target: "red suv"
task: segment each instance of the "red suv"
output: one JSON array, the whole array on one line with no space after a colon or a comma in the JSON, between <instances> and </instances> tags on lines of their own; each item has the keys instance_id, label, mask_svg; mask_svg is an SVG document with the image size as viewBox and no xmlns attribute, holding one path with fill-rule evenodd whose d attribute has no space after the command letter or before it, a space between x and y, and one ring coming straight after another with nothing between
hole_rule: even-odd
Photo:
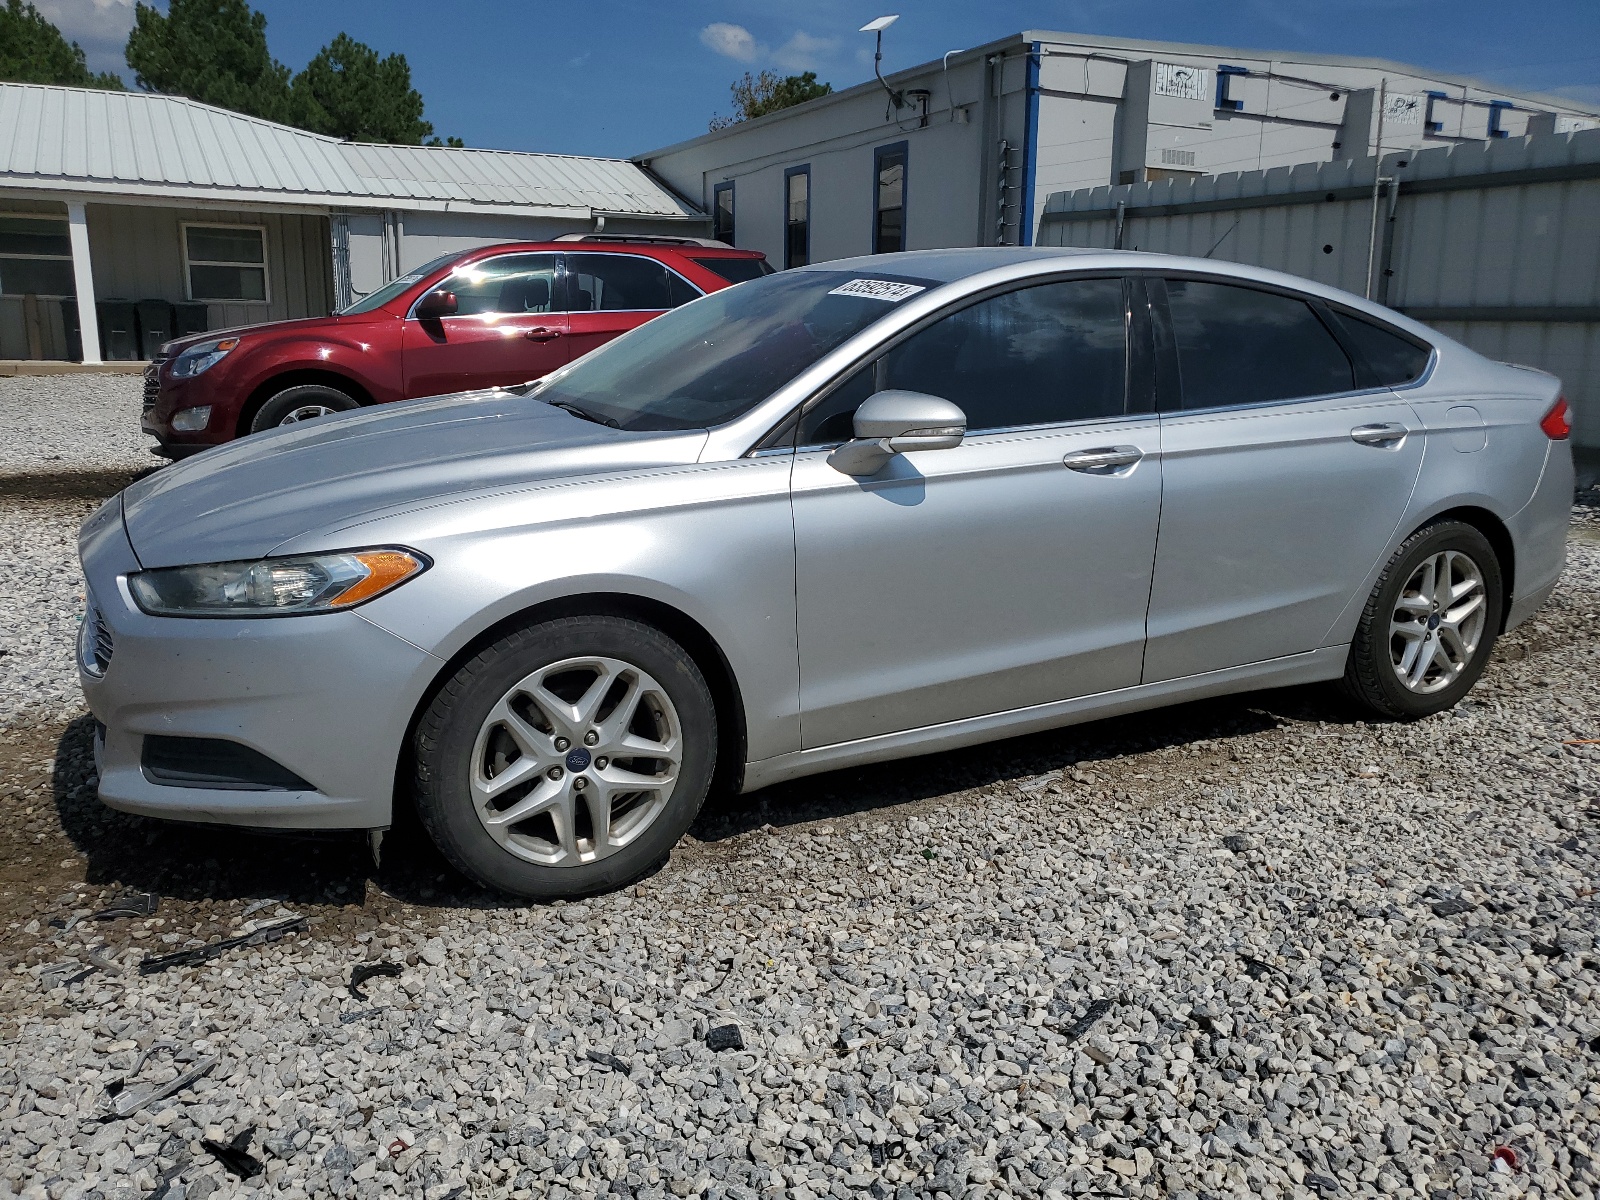
<instances>
[{"instance_id":1,"label":"red suv","mask_svg":"<svg viewBox=\"0 0 1600 1200\"><path fill-rule=\"evenodd\" d=\"M443 256L382 287L330 317L273 322L169 341L146 369L142 428L160 440L159 454L176 459L253 432L371 404L531 381L659 314L699 296L773 271L761 254L694 239L652 239L567 235L552 242L501 244Z\"/></svg>"}]
</instances>

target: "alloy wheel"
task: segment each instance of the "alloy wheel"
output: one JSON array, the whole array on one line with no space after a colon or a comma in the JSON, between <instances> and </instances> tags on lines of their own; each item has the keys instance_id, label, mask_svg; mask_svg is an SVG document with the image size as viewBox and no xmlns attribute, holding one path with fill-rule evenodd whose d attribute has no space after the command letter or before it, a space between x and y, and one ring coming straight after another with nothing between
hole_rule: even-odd
<instances>
[{"instance_id":1,"label":"alloy wheel","mask_svg":"<svg viewBox=\"0 0 1600 1200\"><path fill-rule=\"evenodd\" d=\"M332 414L338 410L324 405L308 404L295 407L285 414L279 422L280 426L293 424Z\"/></svg>"},{"instance_id":2,"label":"alloy wheel","mask_svg":"<svg viewBox=\"0 0 1600 1200\"><path fill-rule=\"evenodd\" d=\"M1483 637L1488 605L1482 570L1472 558L1458 550L1445 550L1429 555L1414 570L1401 592L1390 621L1390 662L1400 683L1413 693L1428 694L1441 691L1456 681L1471 663Z\"/></svg>"},{"instance_id":3,"label":"alloy wheel","mask_svg":"<svg viewBox=\"0 0 1600 1200\"><path fill-rule=\"evenodd\" d=\"M473 811L496 843L523 860L543 866L576 866L602 859L634 842L662 814L677 783L683 756L681 721L664 687L634 664L610 657L588 656L559 660L532 673L513 686L490 710L477 735L471 761Z\"/></svg>"}]
</instances>

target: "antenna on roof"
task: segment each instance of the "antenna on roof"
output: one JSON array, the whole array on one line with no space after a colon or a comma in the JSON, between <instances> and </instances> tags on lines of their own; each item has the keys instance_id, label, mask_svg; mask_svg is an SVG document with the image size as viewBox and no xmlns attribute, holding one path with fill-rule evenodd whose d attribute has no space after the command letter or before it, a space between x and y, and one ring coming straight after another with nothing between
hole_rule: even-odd
<instances>
[{"instance_id":1,"label":"antenna on roof","mask_svg":"<svg viewBox=\"0 0 1600 1200\"><path fill-rule=\"evenodd\" d=\"M873 32L876 36L876 46L874 60L874 69L875 75L896 109L903 107L903 93L891 89L882 76L880 67L882 55L882 41L883 31L898 19L899 14L891 14L874 19L862 27L858 32Z\"/></svg>"}]
</instances>

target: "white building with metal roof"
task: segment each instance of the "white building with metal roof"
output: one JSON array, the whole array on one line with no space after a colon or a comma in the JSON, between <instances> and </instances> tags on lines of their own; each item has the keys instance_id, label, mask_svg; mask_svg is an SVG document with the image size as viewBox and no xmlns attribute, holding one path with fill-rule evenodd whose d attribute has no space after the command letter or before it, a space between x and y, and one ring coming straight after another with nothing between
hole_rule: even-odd
<instances>
[{"instance_id":1,"label":"white building with metal roof","mask_svg":"<svg viewBox=\"0 0 1600 1200\"><path fill-rule=\"evenodd\" d=\"M544 239L571 232L702 233L706 216L636 163L624 160L473 149L349 143L172 96L0 82L0 359L138 359L175 333L326 313L445 252L498 241ZM79 322L84 311L97 311L97 321Z\"/></svg>"},{"instance_id":2,"label":"white building with metal roof","mask_svg":"<svg viewBox=\"0 0 1600 1200\"><path fill-rule=\"evenodd\" d=\"M763 252L778 266L891 250L1035 242L1047 195L1077 189L1367 158L1376 152L1487 141L1600 126L1596 112L1564 98L1506 91L1480 81L1380 59L1181 44L1034 30L1016 34L786 109L641 155L637 161L713 215L714 237Z\"/></svg>"}]
</instances>

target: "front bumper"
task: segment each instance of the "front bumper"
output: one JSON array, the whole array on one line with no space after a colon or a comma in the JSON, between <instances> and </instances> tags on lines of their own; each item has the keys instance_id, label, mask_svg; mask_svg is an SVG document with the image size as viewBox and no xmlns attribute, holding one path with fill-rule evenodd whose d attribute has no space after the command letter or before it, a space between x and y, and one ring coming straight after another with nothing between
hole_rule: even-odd
<instances>
[{"instance_id":1,"label":"front bumper","mask_svg":"<svg viewBox=\"0 0 1600 1200\"><path fill-rule=\"evenodd\" d=\"M102 674L79 658L80 679L89 707L104 728L100 754L100 798L112 808L154 817L281 829L371 829L389 825L397 767L413 708L441 662L354 613L244 620L159 618L140 612L127 592L126 576L139 568L121 525L119 507L116 522L91 520L80 543L89 594L112 645ZM141 765L145 737L152 735L219 739L248 746L311 784L311 790L178 786L152 781Z\"/></svg>"}]
</instances>

